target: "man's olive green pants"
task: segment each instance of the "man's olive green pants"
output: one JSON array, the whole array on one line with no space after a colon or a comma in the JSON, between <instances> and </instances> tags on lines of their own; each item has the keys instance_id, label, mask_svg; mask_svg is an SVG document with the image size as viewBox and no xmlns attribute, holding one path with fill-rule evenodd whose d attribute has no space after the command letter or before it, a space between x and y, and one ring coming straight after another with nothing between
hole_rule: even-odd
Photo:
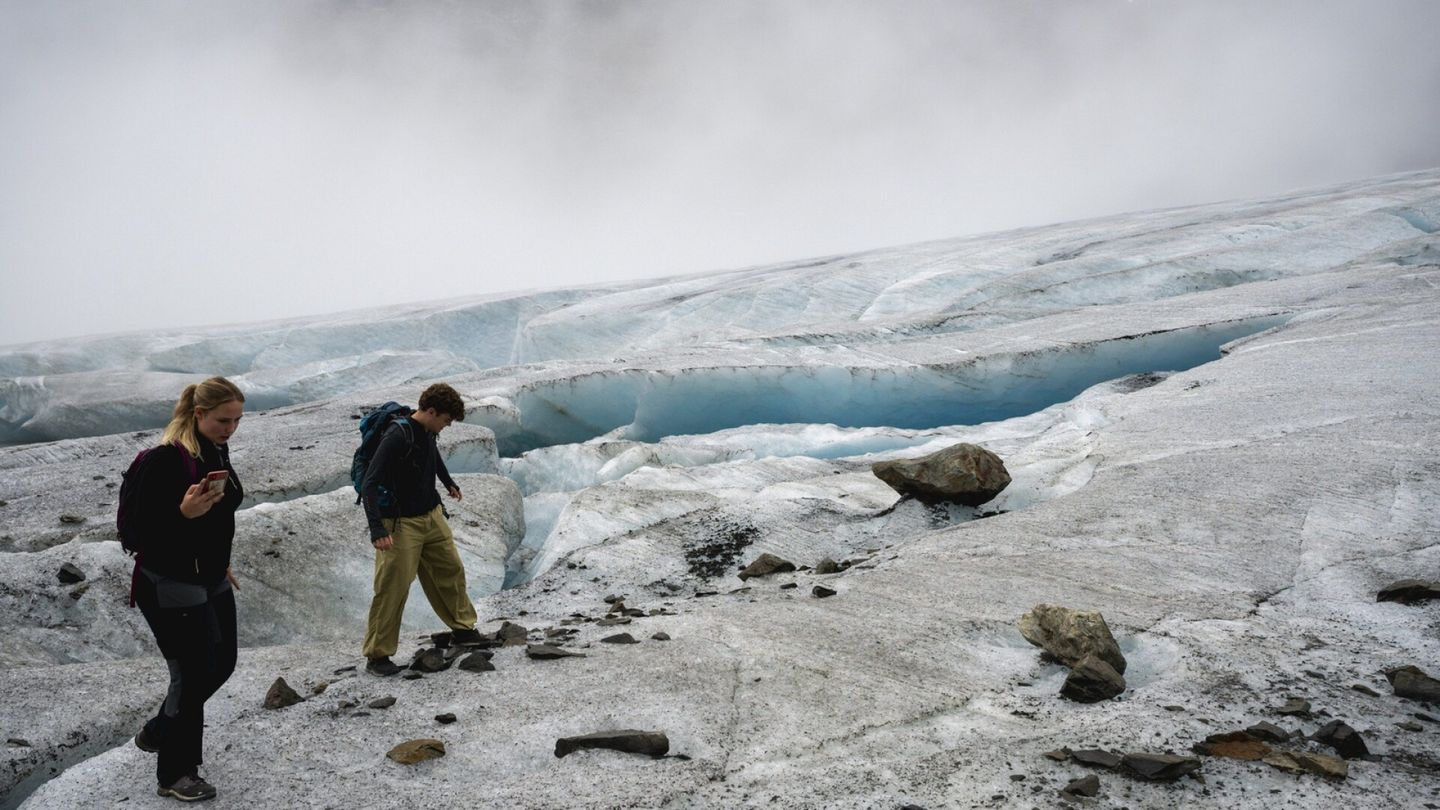
<instances>
[{"instance_id":1,"label":"man's olive green pants","mask_svg":"<svg viewBox=\"0 0 1440 810\"><path fill-rule=\"evenodd\" d=\"M465 572L441 507L437 506L425 515L383 520L395 544L390 550L376 552L373 595L362 652L368 658L389 657L397 651L402 616L411 585L418 574L424 592L436 614L450 629L469 629L475 626L477 615L466 590Z\"/></svg>"}]
</instances>

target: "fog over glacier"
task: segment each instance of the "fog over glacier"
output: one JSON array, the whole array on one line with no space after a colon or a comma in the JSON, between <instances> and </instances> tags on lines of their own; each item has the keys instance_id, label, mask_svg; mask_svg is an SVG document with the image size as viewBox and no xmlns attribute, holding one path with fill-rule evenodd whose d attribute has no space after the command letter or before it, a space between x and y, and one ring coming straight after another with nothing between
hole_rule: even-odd
<instances>
[{"instance_id":1,"label":"fog over glacier","mask_svg":"<svg viewBox=\"0 0 1440 810\"><path fill-rule=\"evenodd\" d=\"M695 275L473 297L289 320L32 343L0 350L0 720L5 730L0 807L157 807L150 760L129 742L168 677L139 612L126 607L131 562L113 538L116 483L135 452L151 443L183 383L223 372L247 391L247 415L231 446L248 499L236 517L241 649L238 672L209 705L204 772L221 790L214 807L902 807L1053 807L1058 789L1093 770L1043 756L1059 748L1186 754L1204 737L1266 721L1308 734L1338 718L1362 733L1372 757L1351 760L1345 780L1289 774L1259 763L1205 756L1200 780L1142 782L1103 770L1097 807L1417 807L1440 803L1436 707L1394 695L1382 670L1410 664L1440 676L1440 604L1376 602L1380 587L1440 573L1440 373L1440 169L1383 176L1239 202L1171 208ZM451 670L411 681L356 675L373 558L347 476L360 414L443 378L467 398L468 418L442 433L441 449L466 494L451 519L485 632L508 620L586 657L532 661L520 646L497 649L492 673ZM1103 612L1129 662L1121 697L1089 705L1058 697L1067 672L1020 637L1017 619L1039 602ZM876 461L919 456L964 441L1003 457L1014 482L978 509L904 500L870 471ZM666 732L673 756L657 759L600 750L555 757L556 738L622 727ZM405 660L439 627L416 587L398 659ZM418 737L444 741L445 757L411 767L385 759L392 745ZM741 582L736 571L766 551L805 568ZM308 699L282 711L260 707L268 686L281 675ZM640 613L623 626L599 624L613 595ZM1312 704L1304 718L1276 713L1294 697ZM838 574L810 570L823 557L851 564ZM78 585L56 580L65 562L86 573ZM639 644L599 643L623 630Z\"/></svg>"}]
</instances>

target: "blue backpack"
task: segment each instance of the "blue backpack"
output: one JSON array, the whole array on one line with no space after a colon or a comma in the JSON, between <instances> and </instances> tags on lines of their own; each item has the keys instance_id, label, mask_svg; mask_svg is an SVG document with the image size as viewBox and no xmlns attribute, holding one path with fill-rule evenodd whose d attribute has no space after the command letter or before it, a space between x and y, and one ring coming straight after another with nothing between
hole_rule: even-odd
<instances>
[{"instance_id":1,"label":"blue backpack","mask_svg":"<svg viewBox=\"0 0 1440 810\"><path fill-rule=\"evenodd\" d=\"M356 504L361 504L363 496L361 490L369 465L380 443L381 439L391 424L398 421L403 431L409 432L408 425L403 418L413 413L413 409L390 401L369 412L359 423L361 442L354 454L350 476L353 486L357 494ZM395 507L394 496L382 485L377 506L383 510Z\"/></svg>"},{"instance_id":2,"label":"blue backpack","mask_svg":"<svg viewBox=\"0 0 1440 810\"><path fill-rule=\"evenodd\" d=\"M116 524L117 534L125 551L138 559L144 549L144 538L141 531L140 506L140 480L143 475L142 470L154 453L162 446L141 450L124 473L119 491ZM188 480L193 483L199 480L199 468L196 460L182 445L176 444Z\"/></svg>"}]
</instances>

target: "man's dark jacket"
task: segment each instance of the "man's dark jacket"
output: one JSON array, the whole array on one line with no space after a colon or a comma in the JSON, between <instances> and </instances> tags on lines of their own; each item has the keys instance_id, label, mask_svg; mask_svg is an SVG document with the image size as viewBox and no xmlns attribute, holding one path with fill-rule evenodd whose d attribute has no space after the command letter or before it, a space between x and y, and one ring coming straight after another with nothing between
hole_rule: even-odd
<instances>
[{"instance_id":1,"label":"man's dark jacket","mask_svg":"<svg viewBox=\"0 0 1440 810\"><path fill-rule=\"evenodd\" d=\"M435 487L437 476L447 489L457 488L439 454L435 435L407 416L394 420L386 430L368 466L361 492L372 541L391 536L381 520L425 515L441 503ZM390 494L393 505L382 511L378 504L382 488Z\"/></svg>"}]
</instances>

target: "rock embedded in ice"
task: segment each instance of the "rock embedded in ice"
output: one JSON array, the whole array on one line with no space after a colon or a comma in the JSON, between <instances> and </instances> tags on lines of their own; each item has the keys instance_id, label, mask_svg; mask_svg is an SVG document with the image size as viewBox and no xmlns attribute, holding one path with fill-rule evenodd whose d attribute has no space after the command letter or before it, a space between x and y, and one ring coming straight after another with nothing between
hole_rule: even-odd
<instances>
[{"instance_id":1,"label":"rock embedded in ice","mask_svg":"<svg viewBox=\"0 0 1440 810\"><path fill-rule=\"evenodd\" d=\"M390 750L386 755L389 759L402 764L410 765L432 759L440 758L446 756L446 747L442 741L433 739L417 739L400 743Z\"/></svg>"},{"instance_id":2,"label":"rock embedded in ice","mask_svg":"<svg viewBox=\"0 0 1440 810\"><path fill-rule=\"evenodd\" d=\"M819 585L815 585L812 589L812 596L816 598L827 598L836 595L838 591Z\"/></svg>"},{"instance_id":3,"label":"rock embedded in ice","mask_svg":"<svg viewBox=\"0 0 1440 810\"><path fill-rule=\"evenodd\" d=\"M738 576L742 581L752 578L770 575L777 573L790 572L795 570L795 564L768 552L762 554L740 572Z\"/></svg>"},{"instance_id":4,"label":"rock embedded in ice","mask_svg":"<svg viewBox=\"0 0 1440 810\"><path fill-rule=\"evenodd\" d=\"M526 656L535 660L554 660L569 657L587 657L583 654L569 651L547 644L529 644L526 649Z\"/></svg>"},{"instance_id":5,"label":"rock embedded in ice","mask_svg":"<svg viewBox=\"0 0 1440 810\"><path fill-rule=\"evenodd\" d=\"M1352 727L1340 720L1334 720L1319 729L1312 735L1311 739L1329 746L1334 749L1344 759L1363 758L1369 756L1369 751L1362 736Z\"/></svg>"},{"instance_id":6,"label":"rock embedded in ice","mask_svg":"<svg viewBox=\"0 0 1440 810\"><path fill-rule=\"evenodd\" d=\"M1296 698L1291 698L1282 706L1275 711L1281 715L1290 716L1309 717L1311 710L1311 703L1307 700Z\"/></svg>"},{"instance_id":7,"label":"rock embedded in ice","mask_svg":"<svg viewBox=\"0 0 1440 810\"><path fill-rule=\"evenodd\" d=\"M601 643L618 644L635 644L640 642L628 633L620 633L600 639Z\"/></svg>"},{"instance_id":8,"label":"rock embedded in ice","mask_svg":"<svg viewBox=\"0 0 1440 810\"><path fill-rule=\"evenodd\" d=\"M443 713L435 716L435 721L443 725L447 725L456 722L457 718L454 713Z\"/></svg>"},{"instance_id":9,"label":"rock embedded in ice","mask_svg":"<svg viewBox=\"0 0 1440 810\"><path fill-rule=\"evenodd\" d=\"M1385 675L1390 682L1395 695L1401 697L1425 702L1440 703L1440 682L1412 664L1385 670Z\"/></svg>"},{"instance_id":10,"label":"rock embedded in ice","mask_svg":"<svg viewBox=\"0 0 1440 810\"><path fill-rule=\"evenodd\" d=\"M581 749L608 749L657 757L664 757L669 749L669 738L661 732L626 729L625 730L607 731L557 739L555 746L555 757L560 758Z\"/></svg>"},{"instance_id":11,"label":"rock embedded in ice","mask_svg":"<svg viewBox=\"0 0 1440 810\"><path fill-rule=\"evenodd\" d=\"M274 710L285 708L305 701L296 691L287 684L283 677L276 679L269 689L264 699L263 708Z\"/></svg>"},{"instance_id":12,"label":"rock embedded in ice","mask_svg":"<svg viewBox=\"0 0 1440 810\"><path fill-rule=\"evenodd\" d=\"M393 706L398 700L393 696L386 696L369 702L366 707L373 709L387 709Z\"/></svg>"},{"instance_id":13,"label":"rock embedded in ice","mask_svg":"<svg viewBox=\"0 0 1440 810\"><path fill-rule=\"evenodd\" d=\"M1173 781L1200 769L1203 763L1198 758L1167 754L1141 753L1129 753L1124 756L1121 764L1126 773L1146 781Z\"/></svg>"},{"instance_id":14,"label":"rock embedded in ice","mask_svg":"<svg viewBox=\"0 0 1440 810\"><path fill-rule=\"evenodd\" d=\"M472 672L487 672L496 671L496 667L492 664L488 653L481 651L477 651L460 660L458 667L460 670Z\"/></svg>"},{"instance_id":15,"label":"rock embedded in ice","mask_svg":"<svg viewBox=\"0 0 1440 810\"><path fill-rule=\"evenodd\" d=\"M1091 774L1072 781L1060 792L1065 795L1089 797L1097 796L1100 788L1100 782L1098 776Z\"/></svg>"},{"instance_id":16,"label":"rock embedded in ice","mask_svg":"<svg viewBox=\"0 0 1440 810\"><path fill-rule=\"evenodd\" d=\"M833 559L826 557L820 560L814 567L814 573L818 575L823 575L837 573L843 570Z\"/></svg>"},{"instance_id":17,"label":"rock embedded in ice","mask_svg":"<svg viewBox=\"0 0 1440 810\"><path fill-rule=\"evenodd\" d=\"M1440 582L1414 579L1406 579L1395 582L1379 591L1376 602L1392 601L1407 604L1436 599L1440 599Z\"/></svg>"},{"instance_id":18,"label":"rock embedded in ice","mask_svg":"<svg viewBox=\"0 0 1440 810\"><path fill-rule=\"evenodd\" d=\"M71 563L67 562L62 565L57 573L58 581L64 584L72 584L83 582L86 578L86 574L79 568Z\"/></svg>"},{"instance_id":19,"label":"rock embedded in ice","mask_svg":"<svg viewBox=\"0 0 1440 810\"><path fill-rule=\"evenodd\" d=\"M651 637L653 640L662 641L670 641L672 637L667 633L662 631L654 633Z\"/></svg>"},{"instance_id":20,"label":"rock embedded in ice","mask_svg":"<svg viewBox=\"0 0 1440 810\"><path fill-rule=\"evenodd\" d=\"M1044 603L1035 606L1020 618L1018 625L1022 636L1033 645L1038 646L1068 666L1075 667L1087 657L1093 655L1110 666L1118 674L1124 675L1127 663L1101 612L1077 610Z\"/></svg>"},{"instance_id":21,"label":"rock embedded in ice","mask_svg":"<svg viewBox=\"0 0 1440 810\"><path fill-rule=\"evenodd\" d=\"M1011 477L999 456L975 444L961 443L930 454L912 459L900 459L877 462L871 467L874 474L902 495L909 495L927 503L952 502L974 507L992 500L1011 483Z\"/></svg>"},{"instance_id":22,"label":"rock embedded in ice","mask_svg":"<svg viewBox=\"0 0 1440 810\"><path fill-rule=\"evenodd\" d=\"M1061 696L1073 701L1083 703L1094 703L1112 698L1122 693L1126 687L1125 679L1109 664L1095 655L1089 655L1076 664L1066 679L1060 691Z\"/></svg>"}]
</instances>

